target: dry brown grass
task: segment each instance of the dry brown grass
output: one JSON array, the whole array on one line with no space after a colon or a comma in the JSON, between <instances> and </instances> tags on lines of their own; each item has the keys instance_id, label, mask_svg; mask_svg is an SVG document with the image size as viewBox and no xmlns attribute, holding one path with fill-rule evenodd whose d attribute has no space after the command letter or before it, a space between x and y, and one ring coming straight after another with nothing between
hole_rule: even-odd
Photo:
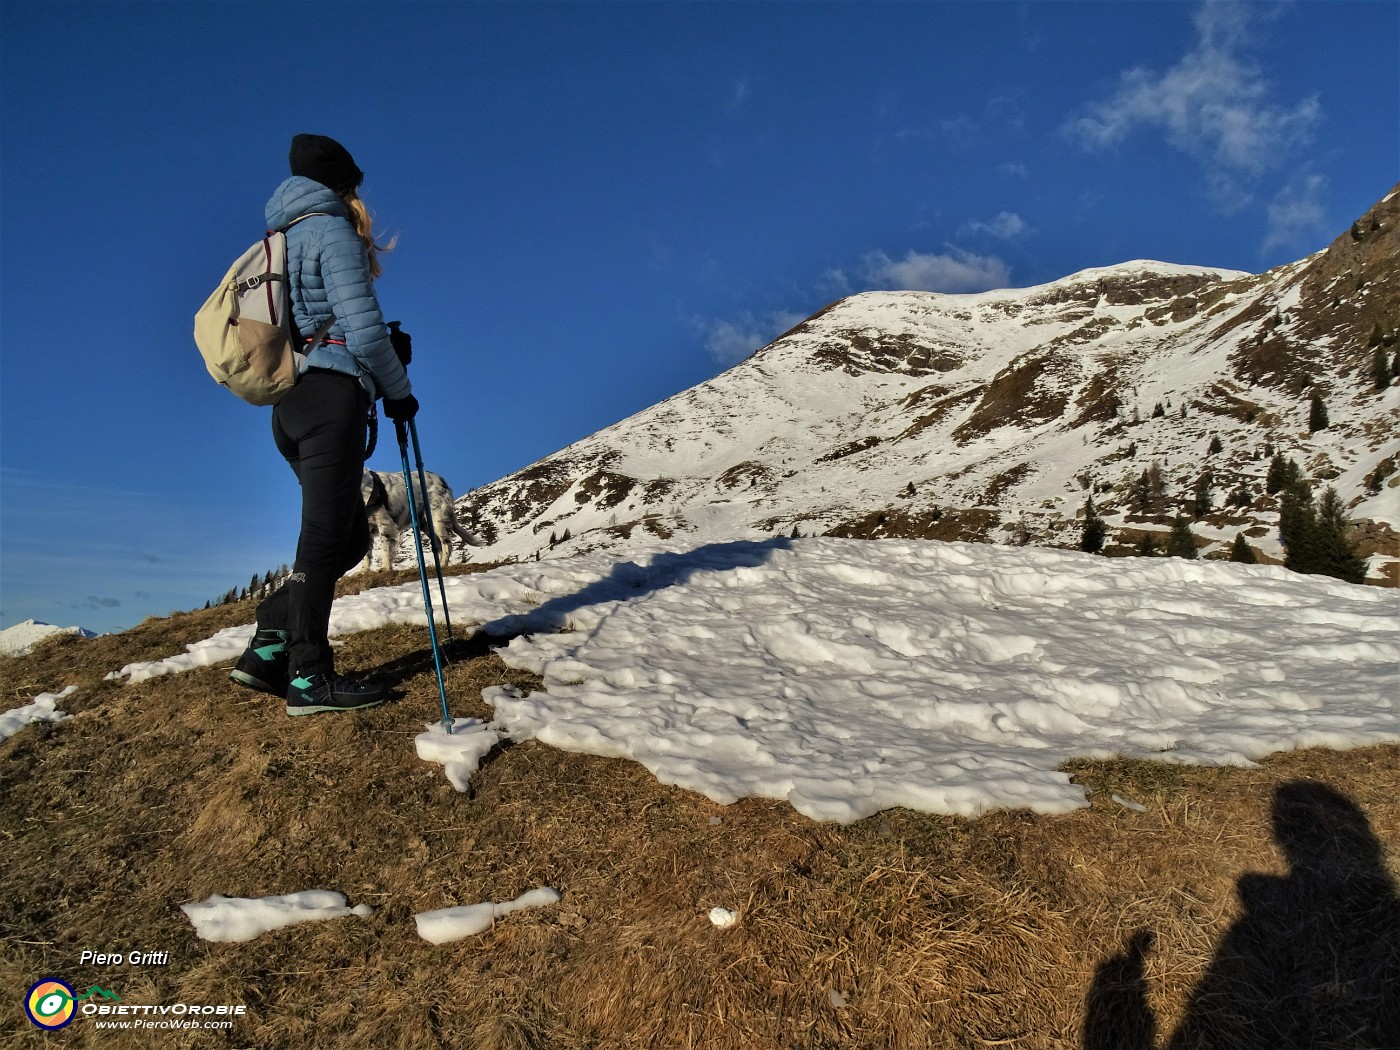
<instances>
[{"instance_id":1,"label":"dry brown grass","mask_svg":"<svg viewBox=\"0 0 1400 1050\"><path fill-rule=\"evenodd\" d=\"M810 822L782 803L750 799L728 807L658 783L640 766L523 743L497 752L476 776L472 797L455 793L439 769L416 759L412 739L438 708L424 630L396 626L351 637L339 653L343 670L378 669L402 697L361 715L287 719L277 701L236 688L217 667L120 687L101 676L129 661L165 655L251 614L236 607L150 621L118 637L50 641L32 656L0 663L6 707L73 682L72 722L30 726L0 746L0 989L0 1041L17 1045L539 1049L552 1048L1116 1048L1209 1047L1400 1047L1400 909L1394 893L1400 832L1400 747L1281 754L1253 769L1205 769L1126 761L1074 763L1072 775L1091 789L1089 808L1054 817L1009 810L970 820L891 811L846 828ZM250 1009L232 1032L127 1035L97 1030L88 1018L45 1038L21 1014L23 990L47 975L116 990L125 1003L230 1002ZM255 896L334 888L376 914L284 929L240 945L199 941L178 904L214 895ZM509 898L544 884L564 893L558 906L510 915L485 934L438 947L419 940L411 917L421 910ZM477 640L457 641L447 679L456 715L488 716L479 691L492 683L534 684ZM169 950L165 967L80 967L81 950ZM706 919L714 904L740 911L740 924L721 931ZM1148 806L1139 814L1110 801L1113 792Z\"/></svg>"}]
</instances>

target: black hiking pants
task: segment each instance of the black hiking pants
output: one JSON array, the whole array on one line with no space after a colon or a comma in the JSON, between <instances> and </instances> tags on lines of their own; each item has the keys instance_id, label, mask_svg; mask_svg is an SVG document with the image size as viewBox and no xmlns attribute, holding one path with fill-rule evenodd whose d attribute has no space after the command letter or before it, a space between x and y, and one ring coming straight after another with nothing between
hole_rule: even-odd
<instances>
[{"instance_id":1,"label":"black hiking pants","mask_svg":"<svg viewBox=\"0 0 1400 1050\"><path fill-rule=\"evenodd\" d=\"M293 676L333 672L333 655L328 639L328 627L336 582L367 554L370 542L368 521L360 490L366 444L369 398L358 379L343 373L315 370L305 374L273 409L272 431L278 449L296 473L302 493L301 525L293 570L282 587L257 607L257 627L288 632L289 669Z\"/></svg>"}]
</instances>

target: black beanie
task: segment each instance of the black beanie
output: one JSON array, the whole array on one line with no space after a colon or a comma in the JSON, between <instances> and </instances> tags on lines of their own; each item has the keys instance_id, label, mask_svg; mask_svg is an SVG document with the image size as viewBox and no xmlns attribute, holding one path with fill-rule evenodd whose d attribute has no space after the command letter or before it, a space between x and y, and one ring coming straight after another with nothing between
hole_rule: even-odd
<instances>
[{"instance_id":1,"label":"black beanie","mask_svg":"<svg viewBox=\"0 0 1400 1050\"><path fill-rule=\"evenodd\" d=\"M289 156L290 169L293 175L309 177L339 193L343 193L356 189L364 179L364 174L355 163L349 152L335 140L325 136L298 133L292 140Z\"/></svg>"}]
</instances>

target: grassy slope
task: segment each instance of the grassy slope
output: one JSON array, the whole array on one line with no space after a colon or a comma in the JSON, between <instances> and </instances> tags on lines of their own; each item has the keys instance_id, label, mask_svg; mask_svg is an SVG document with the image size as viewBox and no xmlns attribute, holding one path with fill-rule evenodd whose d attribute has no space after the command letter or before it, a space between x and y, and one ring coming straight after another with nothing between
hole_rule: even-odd
<instances>
[{"instance_id":1,"label":"grassy slope","mask_svg":"<svg viewBox=\"0 0 1400 1050\"><path fill-rule=\"evenodd\" d=\"M1034 1047L1145 1048L1180 1029L1177 1046L1400 1046L1400 747L1280 754L1254 769L1198 769L1139 762L1080 762L1072 772L1091 789L1091 807L1059 817L1000 811L973 821L892 811L846 828L812 823L781 803L749 799L727 808L657 782L639 766L524 743L498 751L476 776L472 798L453 791L439 768L416 759L412 739L438 707L425 631L397 626L350 637L339 652L342 671L382 668L402 698L362 715L287 719L277 701L239 689L216 667L120 687L101 678L129 661L168 655L224 626L252 620L246 604L153 620L115 637L50 640L32 656L0 662L5 708L73 683L82 689L60 705L77 717L57 725L31 725L0 745L0 988L0 1042L27 1045L125 1046L582 1048L587 1047ZM47 975L117 990L126 1004L241 1002L250 1012L232 1032L125 1035L96 1029L88 1017L47 1038L22 1017L23 990ZM376 914L282 929L241 945L199 941L178 905L217 894L254 897L314 888L337 889ZM560 905L506 916L489 933L437 947L417 938L412 916L427 909L510 898L542 884L563 891ZM457 715L489 716L479 690L497 682L532 685L478 641L458 641L447 684ZM79 967L82 950L170 952L166 967ZM743 912L737 928L715 929L705 915L714 904ZM1345 798L1293 786L1299 779L1328 784ZM1147 805L1140 814L1111 801L1114 792Z\"/></svg>"}]
</instances>

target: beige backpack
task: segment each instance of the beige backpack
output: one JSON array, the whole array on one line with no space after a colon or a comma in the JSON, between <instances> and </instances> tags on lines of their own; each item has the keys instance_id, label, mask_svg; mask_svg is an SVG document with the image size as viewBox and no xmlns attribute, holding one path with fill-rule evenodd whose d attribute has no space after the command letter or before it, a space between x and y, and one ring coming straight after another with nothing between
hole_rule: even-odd
<instances>
[{"instance_id":1,"label":"beige backpack","mask_svg":"<svg viewBox=\"0 0 1400 1050\"><path fill-rule=\"evenodd\" d=\"M304 350L293 345L299 337L293 322L286 262L286 229L290 226L268 232L233 263L217 287L195 315L194 338L211 376L239 397L255 405L274 405L295 385L306 353L324 339L335 319L333 314L319 329Z\"/></svg>"}]
</instances>

